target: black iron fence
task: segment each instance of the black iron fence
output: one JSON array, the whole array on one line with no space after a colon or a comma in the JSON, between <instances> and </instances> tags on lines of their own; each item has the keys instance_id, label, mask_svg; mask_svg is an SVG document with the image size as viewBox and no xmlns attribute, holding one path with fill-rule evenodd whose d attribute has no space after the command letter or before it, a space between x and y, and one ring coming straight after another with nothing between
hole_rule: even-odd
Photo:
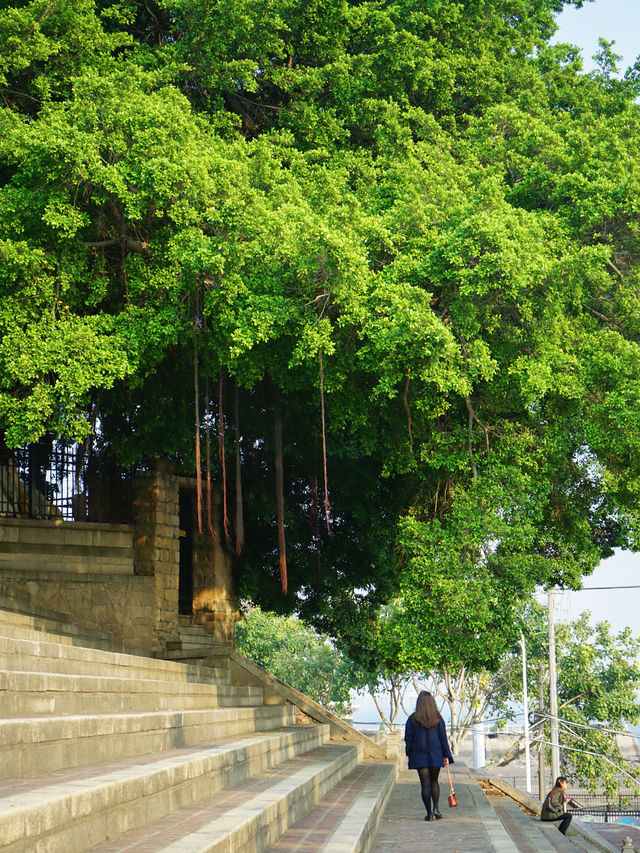
<instances>
[{"instance_id":1,"label":"black iron fence","mask_svg":"<svg viewBox=\"0 0 640 853\"><path fill-rule=\"evenodd\" d=\"M619 793L614 796L609 796L602 794L584 794L576 792L567 794L581 807L571 807L567 810L578 817L582 815L593 817L602 822L615 822L623 818L631 818L640 821L640 796L634 792L625 792Z\"/></svg>"},{"instance_id":2,"label":"black iron fence","mask_svg":"<svg viewBox=\"0 0 640 853\"><path fill-rule=\"evenodd\" d=\"M0 517L120 523L130 523L132 518L132 478L130 472L121 468L108 455L89 450L80 445L67 443L52 439L17 449L0 448Z\"/></svg>"}]
</instances>

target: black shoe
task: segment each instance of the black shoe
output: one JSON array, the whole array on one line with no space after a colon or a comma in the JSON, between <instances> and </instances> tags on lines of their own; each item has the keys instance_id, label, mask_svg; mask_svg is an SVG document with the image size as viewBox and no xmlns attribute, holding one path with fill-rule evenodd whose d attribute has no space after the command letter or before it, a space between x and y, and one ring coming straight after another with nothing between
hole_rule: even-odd
<instances>
[{"instance_id":1,"label":"black shoe","mask_svg":"<svg viewBox=\"0 0 640 853\"><path fill-rule=\"evenodd\" d=\"M424 820L427 821L432 821L435 819L433 815L430 813L429 813L425 816Z\"/></svg>"},{"instance_id":2,"label":"black shoe","mask_svg":"<svg viewBox=\"0 0 640 853\"><path fill-rule=\"evenodd\" d=\"M438 820L442 819L443 816L442 815L438 809L435 809L433 813L433 819Z\"/></svg>"}]
</instances>

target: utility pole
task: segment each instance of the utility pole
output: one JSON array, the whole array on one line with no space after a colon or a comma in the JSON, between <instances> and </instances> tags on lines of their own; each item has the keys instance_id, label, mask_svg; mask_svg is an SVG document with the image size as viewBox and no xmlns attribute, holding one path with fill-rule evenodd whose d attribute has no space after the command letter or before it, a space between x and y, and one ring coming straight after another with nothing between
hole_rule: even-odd
<instances>
[{"instance_id":1,"label":"utility pole","mask_svg":"<svg viewBox=\"0 0 640 853\"><path fill-rule=\"evenodd\" d=\"M539 798L542 803L546 795L545 788L545 778L544 741L545 725L543 721L540 724L540 741L538 757L538 776ZM538 663L538 711L541 716L544 712L545 703L544 700L544 668L543 664L540 660Z\"/></svg>"},{"instance_id":2,"label":"utility pole","mask_svg":"<svg viewBox=\"0 0 640 853\"><path fill-rule=\"evenodd\" d=\"M524 723L525 754L526 772L526 790L530 795L532 786L531 779L530 754L529 719L528 694L527 685L527 663L525 639L523 632L521 632L522 661L523 677L523 701Z\"/></svg>"},{"instance_id":3,"label":"utility pole","mask_svg":"<svg viewBox=\"0 0 640 853\"><path fill-rule=\"evenodd\" d=\"M556 674L555 641L555 613L554 590L550 589L548 593L548 615L549 637L549 698L551 723L550 728L552 782L560 775L558 715Z\"/></svg>"}]
</instances>

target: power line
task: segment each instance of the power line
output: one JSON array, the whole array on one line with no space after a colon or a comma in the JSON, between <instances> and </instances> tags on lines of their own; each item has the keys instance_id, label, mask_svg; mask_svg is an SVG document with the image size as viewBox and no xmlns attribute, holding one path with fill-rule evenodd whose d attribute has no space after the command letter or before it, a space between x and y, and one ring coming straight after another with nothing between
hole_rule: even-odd
<instances>
[{"instance_id":1,"label":"power line","mask_svg":"<svg viewBox=\"0 0 640 853\"><path fill-rule=\"evenodd\" d=\"M640 589L640 585L629 585L627 586L613 586L591 587L585 587L575 590L563 590L563 592L576 592L596 590L606 590L629 589Z\"/></svg>"}]
</instances>

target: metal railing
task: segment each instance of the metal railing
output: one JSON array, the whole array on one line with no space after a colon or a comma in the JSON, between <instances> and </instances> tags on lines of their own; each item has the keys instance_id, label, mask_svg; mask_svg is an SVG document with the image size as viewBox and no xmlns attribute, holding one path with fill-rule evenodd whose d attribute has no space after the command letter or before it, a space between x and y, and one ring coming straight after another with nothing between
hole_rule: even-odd
<instances>
[{"instance_id":1,"label":"metal railing","mask_svg":"<svg viewBox=\"0 0 640 853\"><path fill-rule=\"evenodd\" d=\"M623 795L607 797L606 795L586 795L579 793L568 793L568 796L573 798L579 803L580 807L568 807L567 811L576 817L587 816L594 818L598 821L606 823L618 821L622 818L631 818L640 823L640 798L632 795L627 798Z\"/></svg>"},{"instance_id":2,"label":"metal railing","mask_svg":"<svg viewBox=\"0 0 640 853\"><path fill-rule=\"evenodd\" d=\"M0 517L70 521L85 521L119 523L130 523L132 519L132 477L109 457L84 448L80 445L51 439L17 449L0 448Z\"/></svg>"}]
</instances>

